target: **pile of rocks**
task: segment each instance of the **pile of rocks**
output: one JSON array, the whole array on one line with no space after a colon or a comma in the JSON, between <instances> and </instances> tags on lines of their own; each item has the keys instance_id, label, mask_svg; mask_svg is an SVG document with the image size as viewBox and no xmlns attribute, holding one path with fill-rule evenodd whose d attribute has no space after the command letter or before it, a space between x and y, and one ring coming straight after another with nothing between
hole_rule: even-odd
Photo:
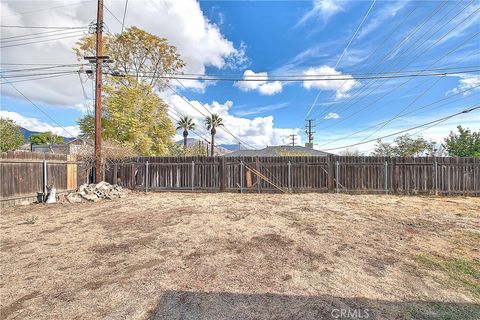
<instances>
[{"instance_id":1,"label":"pile of rocks","mask_svg":"<svg viewBox=\"0 0 480 320\"><path fill-rule=\"evenodd\" d=\"M94 202L103 199L110 199L121 198L127 196L128 190L121 187L117 185L112 185L103 181L97 184L84 184L79 187L75 192L72 192L64 196L64 199L59 199L59 202L65 201L70 203L86 201L92 201Z\"/></svg>"}]
</instances>

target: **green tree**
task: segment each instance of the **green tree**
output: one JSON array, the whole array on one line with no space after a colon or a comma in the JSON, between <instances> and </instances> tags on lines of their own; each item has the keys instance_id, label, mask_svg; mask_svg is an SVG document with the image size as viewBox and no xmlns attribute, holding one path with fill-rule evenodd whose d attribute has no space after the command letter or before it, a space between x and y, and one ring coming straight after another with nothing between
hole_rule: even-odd
<instances>
[{"instance_id":1,"label":"green tree","mask_svg":"<svg viewBox=\"0 0 480 320\"><path fill-rule=\"evenodd\" d=\"M167 116L168 107L156 92L165 88L168 82L162 75L176 73L186 65L177 52L176 47L169 45L167 40L148 33L136 27L130 27L124 33L113 35L105 35L104 40L104 55L108 55L114 62L108 65L111 75L107 75L104 80L105 88L102 100L102 137L108 139L131 144L140 155L162 155L167 154L175 132L175 128ZM95 38L93 35L85 37L78 42L74 50L79 60L83 60L83 56L95 56ZM93 137L94 129L94 116L86 115L78 120L81 131Z\"/></svg>"},{"instance_id":2,"label":"green tree","mask_svg":"<svg viewBox=\"0 0 480 320\"><path fill-rule=\"evenodd\" d=\"M436 146L434 142L428 141L421 137L414 138L407 134L398 137L394 139L393 143L385 143L378 139L373 155L376 156L399 156L403 157L412 156L419 156L425 154L432 155L436 153Z\"/></svg>"},{"instance_id":3,"label":"green tree","mask_svg":"<svg viewBox=\"0 0 480 320\"><path fill-rule=\"evenodd\" d=\"M169 155L172 156L205 156L206 152L208 152L207 148L203 145L198 145L198 144L190 146L187 146L187 148L185 148L175 143L173 143L169 148Z\"/></svg>"},{"instance_id":4,"label":"green tree","mask_svg":"<svg viewBox=\"0 0 480 320\"><path fill-rule=\"evenodd\" d=\"M112 76L107 76L105 80L111 85L115 85L135 86L139 83L148 84L158 90L164 90L169 80L160 76L175 73L182 69L185 65L184 61L180 57L175 46L169 45L167 39L153 35L137 27L132 26L122 33L113 35L104 34L103 43L103 54L109 57L113 62L108 64L108 68L122 77L114 80ZM95 48L96 40L95 35L90 35L81 39L76 45L74 50L79 61L84 61L84 56L95 56ZM144 77L147 73L150 77Z\"/></svg>"},{"instance_id":5,"label":"green tree","mask_svg":"<svg viewBox=\"0 0 480 320\"><path fill-rule=\"evenodd\" d=\"M121 143L130 144L138 154L146 156L159 155L166 155L170 144L175 133L175 129L172 123L167 116L168 107L159 96L155 93L150 85L140 83L136 86L122 86L118 87L108 86L105 87L106 96L104 99L104 106L102 114L102 135L104 139L116 141ZM94 116L85 116L78 121L81 131L91 137L94 135Z\"/></svg>"},{"instance_id":6,"label":"green tree","mask_svg":"<svg viewBox=\"0 0 480 320\"><path fill-rule=\"evenodd\" d=\"M472 132L471 130L463 128L462 126L457 126L458 133L456 133L451 131L448 137L444 139L444 146L446 150L450 156L465 157L473 156L480 157L480 130L477 132Z\"/></svg>"},{"instance_id":7,"label":"green tree","mask_svg":"<svg viewBox=\"0 0 480 320\"><path fill-rule=\"evenodd\" d=\"M194 130L195 126L195 124L192 119L187 116L182 116L177 123L177 127L176 130L184 129L183 130L184 148L187 148L187 141L188 135L190 130Z\"/></svg>"},{"instance_id":8,"label":"green tree","mask_svg":"<svg viewBox=\"0 0 480 320\"><path fill-rule=\"evenodd\" d=\"M0 149L2 152L15 150L23 144L24 144L24 137L20 127L12 120L4 118L0 118Z\"/></svg>"},{"instance_id":9,"label":"green tree","mask_svg":"<svg viewBox=\"0 0 480 320\"><path fill-rule=\"evenodd\" d=\"M223 119L217 114L212 114L211 116L207 116L205 120L206 126L207 126L207 130L210 130L211 136L211 156L215 155L214 154L214 140L216 132L216 128L224 125L223 123Z\"/></svg>"},{"instance_id":10,"label":"green tree","mask_svg":"<svg viewBox=\"0 0 480 320\"><path fill-rule=\"evenodd\" d=\"M32 134L29 138L29 142L36 145L49 144L61 144L65 143L63 137L56 135L49 131L48 132Z\"/></svg>"}]
</instances>

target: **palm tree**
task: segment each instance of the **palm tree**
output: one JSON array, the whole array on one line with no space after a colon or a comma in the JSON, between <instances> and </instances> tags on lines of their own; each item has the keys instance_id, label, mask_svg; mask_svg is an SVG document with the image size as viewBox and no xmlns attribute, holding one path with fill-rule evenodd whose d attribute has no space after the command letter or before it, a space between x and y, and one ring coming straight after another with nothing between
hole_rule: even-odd
<instances>
[{"instance_id":1,"label":"palm tree","mask_svg":"<svg viewBox=\"0 0 480 320\"><path fill-rule=\"evenodd\" d=\"M195 124L192 119L187 116L182 116L184 117L180 117L179 121L177 122L177 126L176 130L184 129L183 130L184 146L185 149L187 146L187 139L189 132L189 130L194 130L195 128Z\"/></svg>"},{"instance_id":2,"label":"palm tree","mask_svg":"<svg viewBox=\"0 0 480 320\"><path fill-rule=\"evenodd\" d=\"M216 132L216 127L223 126L223 119L218 116L220 115L216 114L212 114L211 116L207 116L205 120L206 125L208 130L210 130L211 136L211 156L215 155L214 154L214 139Z\"/></svg>"}]
</instances>

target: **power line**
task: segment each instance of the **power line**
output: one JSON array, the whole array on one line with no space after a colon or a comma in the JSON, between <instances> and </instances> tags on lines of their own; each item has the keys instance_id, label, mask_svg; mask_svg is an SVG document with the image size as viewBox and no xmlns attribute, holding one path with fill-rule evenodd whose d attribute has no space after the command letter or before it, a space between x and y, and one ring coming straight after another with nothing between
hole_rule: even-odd
<instances>
[{"instance_id":1,"label":"power line","mask_svg":"<svg viewBox=\"0 0 480 320\"><path fill-rule=\"evenodd\" d=\"M437 13L447 4L447 1L444 1L433 11L425 18L423 18L422 22L414 27L411 31L407 33L400 42L399 42L383 56L381 60L375 64L374 68L378 69L382 64L388 58L403 46L404 43L408 42L408 40L412 39L415 34ZM352 103L359 95L378 80L373 79L365 84L365 85L352 96L348 100L347 102ZM381 41L372 54L369 54L368 58L378 51L379 48L383 46L383 41ZM380 86L372 89L369 94L380 87ZM400 26L404 24L401 23L394 29L396 30ZM342 84L340 88L341 90L347 81ZM414 11L418 8L416 6L414 9L407 17ZM398 57L400 58L404 53L403 53ZM395 66L399 64L396 62ZM344 110L346 110L350 107L348 107ZM447 23L451 21L450 19ZM392 32L390 36L394 33ZM334 93L332 97L336 94ZM387 38L383 40L387 40ZM404 67L402 70L406 68Z\"/></svg>"},{"instance_id":2,"label":"power line","mask_svg":"<svg viewBox=\"0 0 480 320\"><path fill-rule=\"evenodd\" d=\"M37 76L44 76L55 75L73 73L77 73L82 72L84 71L74 70L66 70L64 71L58 71L52 72L38 73L20 74L8 75L2 74L2 78L6 79L17 78L25 78Z\"/></svg>"},{"instance_id":3,"label":"power line","mask_svg":"<svg viewBox=\"0 0 480 320\"><path fill-rule=\"evenodd\" d=\"M33 77L33 78L18 80L14 81L10 81L10 83L17 83L22 82L39 80L44 79L56 78L65 76L77 73L79 72L73 72L71 73L62 74L47 76ZM4 82L0 83L3 84L4 84Z\"/></svg>"},{"instance_id":4,"label":"power line","mask_svg":"<svg viewBox=\"0 0 480 320\"><path fill-rule=\"evenodd\" d=\"M28 101L37 109L42 113L48 118L65 131L69 136L74 137L76 136L72 134L61 125L46 112L42 109L36 104L26 96L13 84L6 79L5 80L7 84L8 84L22 96ZM4 78L1 74L0 77Z\"/></svg>"},{"instance_id":5,"label":"power line","mask_svg":"<svg viewBox=\"0 0 480 320\"><path fill-rule=\"evenodd\" d=\"M24 15L46 11L59 8L68 7L79 5L84 3L92 1L93 0L87 0L85 1L81 1L78 3L70 3L67 5L62 5L46 8L44 8L36 10L21 12L3 16L0 17L3 18L20 15Z\"/></svg>"},{"instance_id":6,"label":"power line","mask_svg":"<svg viewBox=\"0 0 480 320\"><path fill-rule=\"evenodd\" d=\"M347 45L342 52L341 56L340 56L335 65L334 69L336 69L338 65L343 57L346 51L356 36L361 27L365 21L371 10L376 2L376 0L373 0L368 10L364 16L361 22L353 35ZM315 105L322 90L319 90L311 106L306 115L307 118Z\"/></svg>"},{"instance_id":7,"label":"power line","mask_svg":"<svg viewBox=\"0 0 480 320\"><path fill-rule=\"evenodd\" d=\"M54 41L71 38L77 38L80 36L86 34L83 32L81 32L75 35L65 36L51 39L47 39L39 41L35 41L22 43L9 45L4 46L0 46L1 49L5 48L14 47L32 44L41 43L52 41Z\"/></svg>"},{"instance_id":8,"label":"power line","mask_svg":"<svg viewBox=\"0 0 480 320\"><path fill-rule=\"evenodd\" d=\"M0 69L0 73L7 73L24 72L46 70L58 68L80 67L84 66L88 66L90 64L86 64L77 63L73 64L57 64L39 67L32 68L16 69ZM0 66L3 65L0 62Z\"/></svg>"},{"instance_id":9,"label":"power line","mask_svg":"<svg viewBox=\"0 0 480 320\"><path fill-rule=\"evenodd\" d=\"M74 27L68 26L32 26L14 25L0 25L0 28L11 28L30 29L53 29L57 30L76 29L85 29L89 27L90 26L78 26Z\"/></svg>"},{"instance_id":10,"label":"power line","mask_svg":"<svg viewBox=\"0 0 480 320\"><path fill-rule=\"evenodd\" d=\"M49 30L51 31L40 32L24 34L6 37L0 38L1 41L12 39L28 37L39 35L44 35L49 34L62 32L69 31L79 31L77 30Z\"/></svg>"},{"instance_id":11,"label":"power line","mask_svg":"<svg viewBox=\"0 0 480 320\"><path fill-rule=\"evenodd\" d=\"M128 0L126 0L125 3L124 11L123 15L122 24L121 33L123 33L124 29L125 21L127 10L128 4Z\"/></svg>"},{"instance_id":12,"label":"power line","mask_svg":"<svg viewBox=\"0 0 480 320\"><path fill-rule=\"evenodd\" d=\"M167 84L166 83L167 88L168 88L183 100L189 105L202 115L202 116L207 117L207 115L201 111L195 106L187 99L178 93L177 91ZM229 130L224 126L220 126L219 128L223 130L233 137L235 140L243 145L248 147L254 149L251 145L246 144L243 142L238 138ZM206 107L202 105L203 109L204 108L211 116L212 114Z\"/></svg>"},{"instance_id":13,"label":"power line","mask_svg":"<svg viewBox=\"0 0 480 320\"><path fill-rule=\"evenodd\" d=\"M373 135L393 121L401 116L403 113L405 111L427 93L434 88L434 86L443 78L439 78L431 84L427 89L422 92L406 106L403 108L398 112L391 118L364 138L362 141L366 140Z\"/></svg>"},{"instance_id":14,"label":"power line","mask_svg":"<svg viewBox=\"0 0 480 320\"><path fill-rule=\"evenodd\" d=\"M459 23L452 28L444 35L421 52L412 58L411 60L404 69L414 62L419 57L428 51L440 41L473 15L480 10L479 8L473 12ZM439 59L438 59L433 63L428 66L429 68L436 64L447 56L454 52L459 48L463 46L467 42L463 42L460 46L458 46L453 50L444 55ZM347 104L347 107L342 111L345 111L354 106L353 102L356 96L358 96L362 90L361 90L356 92L356 93L349 101L350 105ZM411 79L402 83L374 102L377 102L387 95L401 87L405 84L412 80ZM385 82L369 91L367 95L371 93L384 85L387 82ZM363 87L363 89L367 88L370 84L377 82L374 80L372 80ZM444 25L440 27L440 29L454 19L452 18L447 21ZM366 109L374 103L371 103L361 110ZM462 11L466 9L472 2L470 2L467 6L462 9ZM359 113L355 111L355 113L348 117L350 117ZM473 39L478 33L472 37ZM395 64L398 65L398 62Z\"/></svg>"},{"instance_id":15,"label":"power line","mask_svg":"<svg viewBox=\"0 0 480 320\"><path fill-rule=\"evenodd\" d=\"M409 73L426 72L440 71L445 70L464 69L479 68L480 65L474 65L472 66L461 66L451 67L431 68L417 67L421 69L402 70L394 71L372 72L354 72L344 71L344 73L353 76L353 77L365 75L377 75ZM187 73L184 72L180 73L171 73L168 75L175 76L186 76L211 77L240 77L243 75L233 74L216 74L194 73ZM316 74L276 74L275 77L285 78L288 77L303 77L307 78L311 77L330 76L343 76L341 75L323 74L320 73ZM265 76L256 74L256 75L247 76L247 78L259 78L263 81L272 80L272 76L265 80Z\"/></svg>"},{"instance_id":16,"label":"power line","mask_svg":"<svg viewBox=\"0 0 480 320\"><path fill-rule=\"evenodd\" d=\"M111 16L121 25L122 25L122 21L109 9L105 4L103 5L104 7Z\"/></svg>"},{"instance_id":17,"label":"power line","mask_svg":"<svg viewBox=\"0 0 480 320\"><path fill-rule=\"evenodd\" d=\"M344 50L343 50L341 55L337 61L334 67L335 70L346 52L362 26L369 14L373 7L376 2L376 0L373 0L368 10L364 16L360 24L357 28L355 32L348 43Z\"/></svg>"},{"instance_id":18,"label":"power line","mask_svg":"<svg viewBox=\"0 0 480 320\"><path fill-rule=\"evenodd\" d=\"M390 32L390 33L385 36L379 43L372 52L371 51L365 59L366 62L370 57L371 57L378 52L379 49L384 47L385 42L389 40L390 38L396 34L399 29L400 28L405 25L407 21L414 12L419 8L418 3L415 3L414 6L402 19ZM346 80L340 87L339 90L340 90L344 87L347 82ZM333 92L329 99L331 99L335 96L336 92ZM382 61L375 63L377 64L373 67L376 68L383 60ZM326 111L326 113L332 110L328 107Z\"/></svg>"},{"instance_id":19,"label":"power line","mask_svg":"<svg viewBox=\"0 0 480 320\"><path fill-rule=\"evenodd\" d=\"M29 37L25 37L18 39L6 39L8 40L1 39L1 41L0 41L2 44L15 42L24 41L35 39L36 40L46 38L54 37L72 34L75 34L84 31L74 30L63 30L61 31L55 31L55 33L51 34L36 36L33 35Z\"/></svg>"},{"instance_id":20,"label":"power line","mask_svg":"<svg viewBox=\"0 0 480 320\"><path fill-rule=\"evenodd\" d=\"M448 101L441 104L439 106L459 101L463 99L467 98L466 93L474 90L480 88L480 83L479 85L460 91L449 96L425 105L414 110L408 112L402 115L402 117L408 115L414 115L426 112L427 110L423 110L440 102L451 99L453 97L460 95L464 96L463 97L454 101ZM329 140L325 143L319 145L323 146L349 138L359 133L364 132L377 127L384 124L390 120L388 120L381 122L363 129L359 130L344 136L333 140Z\"/></svg>"},{"instance_id":21,"label":"power line","mask_svg":"<svg viewBox=\"0 0 480 320\"><path fill-rule=\"evenodd\" d=\"M374 101L366 106L360 109L346 117L343 118L339 121L335 123L328 126L321 128L325 129L333 126L345 121L346 120L358 114L379 101L389 94L398 89L413 79L407 79L407 80L403 82ZM433 66L434 65L452 53L456 51L471 40L472 39L477 36L480 32L478 32L471 37L466 40L459 45L454 48L432 63L429 67ZM346 109L344 111L353 106L353 104ZM428 47L427 50L429 49ZM422 52L423 53L426 51Z\"/></svg>"},{"instance_id":22,"label":"power line","mask_svg":"<svg viewBox=\"0 0 480 320\"><path fill-rule=\"evenodd\" d=\"M463 110L462 111L442 118L422 124L411 128L395 132L395 133L390 134L380 137L369 140L335 148L323 149L323 151L337 150L338 149L348 148L368 143L372 142L393 136L407 132L413 130L426 126L433 124L437 124L444 121L459 115L469 113L480 108L480 106L475 106L474 104L471 108Z\"/></svg>"},{"instance_id":23,"label":"power line","mask_svg":"<svg viewBox=\"0 0 480 320\"><path fill-rule=\"evenodd\" d=\"M480 69L472 69L474 70L469 70L446 72L424 73L416 73L392 75L366 76L350 77L345 77L345 75L324 75L317 77L306 77L304 76L296 78L275 78L268 79L272 81L293 82L325 81L357 80L378 79L414 78L416 77L443 76L459 74L480 72ZM119 77L132 76L137 76L143 78L163 79L174 80L187 80L210 81L219 81L242 82L264 82L264 79L246 78L219 77L209 76L203 76L199 77L195 76L173 75L157 75L142 73L144 74L121 74L117 72L112 72L108 75Z\"/></svg>"}]
</instances>

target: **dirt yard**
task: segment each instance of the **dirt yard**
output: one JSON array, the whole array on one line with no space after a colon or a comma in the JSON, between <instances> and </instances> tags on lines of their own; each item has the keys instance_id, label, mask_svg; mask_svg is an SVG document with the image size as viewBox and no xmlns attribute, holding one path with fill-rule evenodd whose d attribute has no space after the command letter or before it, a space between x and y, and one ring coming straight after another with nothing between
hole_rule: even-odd
<instances>
[{"instance_id":1,"label":"dirt yard","mask_svg":"<svg viewBox=\"0 0 480 320\"><path fill-rule=\"evenodd\" d=\"M1 212L1 283L1 319L302 319L480 319L480 198L405 197L393 196L318 194L289 195L156 193L152 194L132 194L123 199L93 203L36 205L6 209Z\"/></svg>"}]
</instances>

